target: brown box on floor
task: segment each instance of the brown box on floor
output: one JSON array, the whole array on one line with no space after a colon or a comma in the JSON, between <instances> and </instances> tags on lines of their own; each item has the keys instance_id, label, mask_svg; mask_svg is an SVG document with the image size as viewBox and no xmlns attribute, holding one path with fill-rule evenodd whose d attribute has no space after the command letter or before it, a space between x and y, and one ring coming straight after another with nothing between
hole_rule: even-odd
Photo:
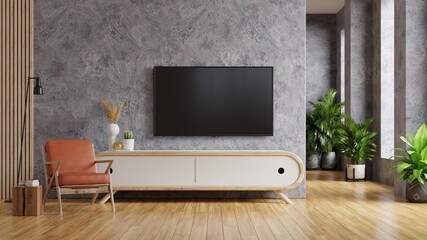
<instances>
[{"instance_id":1,"label":"brown box on floor","mask_svg":"<svg viewBox=\"0 0 427 240\"><path fill-rule=\"evenodd\" d=\"M43 214L42 195L42 186L30 187L18 186L14 186L12 192L12 216L38 216Z\"/></svg>"}]
</instances>

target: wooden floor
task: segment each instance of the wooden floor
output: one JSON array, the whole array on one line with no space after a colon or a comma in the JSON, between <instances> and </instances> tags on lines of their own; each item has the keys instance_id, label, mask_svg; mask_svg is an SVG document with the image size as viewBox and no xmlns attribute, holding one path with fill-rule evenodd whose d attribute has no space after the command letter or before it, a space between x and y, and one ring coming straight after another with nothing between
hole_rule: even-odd
<instances>
[{"instance_id":1,"label":"wooden floor","mask_svg":"<svg viewBox=\"0 0 427 240\"><path fill-rule=\"evenodd\" d=\"M0 203L0 239L211 239L215 240L226 239L389 239L427 239L427 204L412 204L394 198L391 187L371 182L344 182L342 174L334 172L310 171L307 175L307 199L294 199L294 205L286 205L282 201L274 199L230 200L146 201L117 201L117 213L110 212L110 205L89 205L90 200L67 200L64 206L64 216L59 216L56 203L52 200L47 205L45 215L38 217L11 217L11 203Z\"/></svg>"}]
</instances>

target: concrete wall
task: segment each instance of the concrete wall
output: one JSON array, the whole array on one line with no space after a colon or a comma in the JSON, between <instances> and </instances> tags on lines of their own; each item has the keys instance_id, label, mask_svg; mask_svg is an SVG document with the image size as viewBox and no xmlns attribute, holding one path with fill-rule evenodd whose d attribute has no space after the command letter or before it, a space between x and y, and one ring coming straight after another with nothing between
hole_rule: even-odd
<instances>
[{"instance_id":1,"label":"concrete wall","mask_svg":"<svg viewBox=\"0 0 427 240\"><path fill-rule=\"evenodd\" d=\"M345 112L351 116L355 121L360 122L372 116L372 100L373 102L372 85L373 46L372 37L372 0L364 0L356 1L346 0L345 5L345 18L344 22L345 28ZM372 178L372 163L368 161L366 164L366 174L367 178ZM342 165L345 166L348 161Z\"/></svg>"},{"instance_id":2,"label":"concrete wall","mask_svg":"<svg viewBox=\"0 0 427 240\"><path fill-rule=\"evenodd\" d=\"M306 52L307 70L306 74L307 94L307 112L312 109L310 102L315 102L331 88L336 88L336 35L336 14L308 14L306 18L307 27L306 28L306 46L307 50Z\"/></svg>"},{"instance_id":3,"label":"concrete wall","mask_svg":"<svg viewBox=\"0 0 427 240\"><path fill-rule=\"evenodd\" d=\"M395 111L396 118L395 125L395 147L405 147L405 145L398 137L408 133L415 134L420 125L426 122L427 118L427 92L424 90L427 89L427 30L425 26L427 25L427 2L422 0L396 0L395 9L395 17L396 21L395 30ZM396 195L404 197L406 189L406 183L395 180L394 186Z\"/></svg>"},{"instance_id":4,"label":"concrete wall","mask_svg":"<svg viewBox=\"0 0 427 240\"><path fill-rule=\"evenodd\" d=\"M124 100L126 104L119 125L122 131L130 128L136 135L136 149L281 149L294 152L305 161L305 109L306 97L305 74L305 1L296 0L286 1L266 1L260 0L238 1L206 1L198 0L177 2L165 0L154 1L112 0L74 0L66 1L47 0L35 2L35 72L42 78L46 94L35 101L35 136L36 150L48 139L88 139L94 142L97 151L105 150L108 146L105 131L107 121L100 104L101 99ZM226 66L250 65L255 66L274 66L274 137L153 137L152 67L157 65ZM35 151L35 177L41 180L43 175L40 151ZM292 197L305 197L305 182L299 187L288 194ZM242 197L244 193L237 193L231 197ZM216 192L216 196L230 196Z\"/></svg>"},{"instance_id":5,"label":"concrete wall","mask_svg":"<svg viewBox=\"0 0 427 240\"><path fill-rule=\"evenodd\" d=\"M356 1L346 0L345 6L346 52L346 66L345 70L346 74L346 112L349 114L358 122L362 121L367 118L372 116L372 61L373 57L372 32L372 0L364 0Z\"/></svg>"}]
</instances>

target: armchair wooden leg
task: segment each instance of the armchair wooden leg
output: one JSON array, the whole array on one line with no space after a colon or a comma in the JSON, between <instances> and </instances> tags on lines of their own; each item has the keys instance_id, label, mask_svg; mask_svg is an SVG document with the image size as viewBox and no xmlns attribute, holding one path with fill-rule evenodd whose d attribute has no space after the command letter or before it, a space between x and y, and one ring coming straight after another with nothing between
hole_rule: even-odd
<instances>
[{"instance_id":1,"label":"armchair wooden leg","mask_svg":"<svg viewBox=\"0 0 427 240\"><path fill-rule=\"evenodd\" d=\"M62 204L61 191L59 186L56 187L56 192L59 205L60 215L63 215Z\"/></svg>"},{"instance_id":2,"label":"armchair wooden leg","mask_svg":"<svg viewBox=\"0 0 427 240\"><path fill-rule=\"evenodd\" d=\"M48 185L46 187L45 193L43 199L43 205L44 207L48 196L48 195L50 192L52 185L52 181L50 181Z\"/></svg>"},{"instance_id":3,"label":"armchair wooden leg","mask_svg":"<svg viewBox=\"0 0 427 240\"><path fill-rule=\"evenodd\" d=\"M110 199L112 207L112 211L115 212L115 207L114 198L114 194L112 189L112 185L110 183L109 187L109 191Z\"/></svg>"},{"instance_id":4,"label":"armchair wooden leg","mask_svg":"<svg viewBox=\"0 0 427 240\"><path fill-rule=\"evenodd\" d=\"M91 204L94 204L98 196L98 193L97 193L93 194L93 195L92 199Z\"/></svg>"}]
</instances>

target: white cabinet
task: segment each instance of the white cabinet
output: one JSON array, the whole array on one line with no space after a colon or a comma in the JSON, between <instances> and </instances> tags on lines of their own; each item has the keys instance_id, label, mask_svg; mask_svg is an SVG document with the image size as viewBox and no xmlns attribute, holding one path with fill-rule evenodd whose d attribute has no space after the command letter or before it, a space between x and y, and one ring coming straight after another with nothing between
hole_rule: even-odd
<instances>
[{"instance_id":1,"label":"white cabinet","mask_svg":"<svg viewBox=\"0 0 427 240\"><path fill-rule=\"evenodd\" d=\"M111 175L113 186L117 188L124 187L155 186L191 186L195 184L194 168L195 164L195 157L154 156L146 156L142 157L134 156L114 156L113 171Z\"/></svg>"},{"instance_id":2,"label":"white cabinet","mask_svg":"<svg viewBox=\"0 0 427 240\"><path fill-rule=\"evenodd\" d=\"M215 190L257 190L274 191L286 201L290 202L281 191L294 188L300 184L304 177L304 169L302 161L294 154L286 151L174 151L161 150L157 151L107 151L98 153L96 158L102 160L113 159L113 171L111 175L114 191L139 190L192 190L196 191ZM98 171L103 171L106 166L98 166Z\"/></svg>"},{"instance_id":3,"label":"white cabinet","mask_svg":"<svg viewBox=\"0 0 427 240\"><path fill-rule=\"evenodd\" d=\"M298 165L294 160L286 156L268 156L264 157L254 156L227 156L223 157L196 157L196 184L202 186L224 186L247 187L281 187L289 185L296 182L299 176Z\"/></svg>"}]
</instances>

